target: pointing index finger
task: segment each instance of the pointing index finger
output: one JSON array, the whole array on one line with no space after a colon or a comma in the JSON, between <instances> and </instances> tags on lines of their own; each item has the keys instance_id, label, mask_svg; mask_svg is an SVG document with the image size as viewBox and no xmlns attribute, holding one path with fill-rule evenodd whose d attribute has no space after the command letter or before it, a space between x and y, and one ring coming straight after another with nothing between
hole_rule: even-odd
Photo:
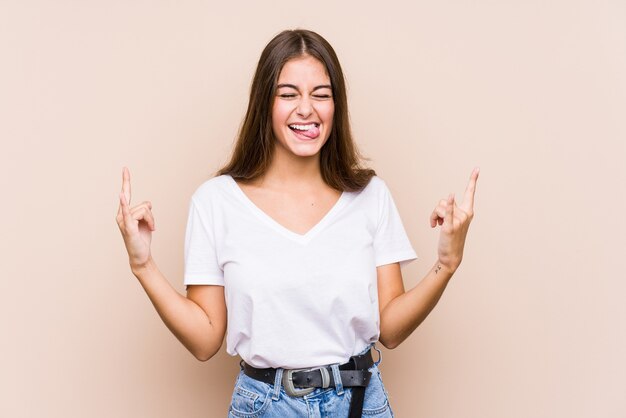
<instances>
[{"instance_id":1,"label":"pointing index finger","mask_svg":"<svg viewBox=\"0 0 626 418\"><path fill-rule=\"evenodd\" d=\"M122 187L122 191L124 194L126 201L126 203L130 206L131 196L130 173L127 167L123 167L123 172L122 179L123 177Z\"/></svg>"},{"instance_id":2,"label":"pointing index finger","mask_svg":"<svg viewBox=\"0 0 626 418\"><path fill-rule=\"evenodd\" d=\"M463 202L461 206L464 211L468 212L473 210L476 185L479 173L479 167L475 167L470 176L470 179L465 192Z\"/></svg>"}]
</instances>

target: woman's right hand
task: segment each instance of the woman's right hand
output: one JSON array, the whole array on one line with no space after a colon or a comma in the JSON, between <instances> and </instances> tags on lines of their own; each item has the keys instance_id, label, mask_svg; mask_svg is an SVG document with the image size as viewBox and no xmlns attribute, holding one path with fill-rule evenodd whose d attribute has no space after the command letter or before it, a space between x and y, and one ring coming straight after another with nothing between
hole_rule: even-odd
<instances>
[{"instance_id":1,"label":"woman's right hand","mask_svg":"<svg viewBox=\"0 0 626 418\"><path fill-rule=\"evenodd\" d=\"M152 207L150 201L145 201L131 208L129 208L131 197L130 174L128 168L124 167L122 175L123 180L122 185L122 190L119 196L120 200L120 204L117 215L116 220L122 234L123 238L129 257L129 262L132 270L138 269L143 267L151 260L151 253L150 248L152 233L155 229L154 218L151 211Z\"/></svg>"}]
</instances>

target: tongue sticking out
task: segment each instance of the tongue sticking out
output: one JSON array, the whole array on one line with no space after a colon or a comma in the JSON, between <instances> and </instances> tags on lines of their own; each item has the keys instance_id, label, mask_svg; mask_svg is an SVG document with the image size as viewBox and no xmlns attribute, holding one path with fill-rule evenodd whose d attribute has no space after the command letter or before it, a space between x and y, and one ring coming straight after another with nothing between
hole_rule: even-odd
<instances>
[{"instance_id":1,"label":"tongue sticking out","mask_svg":"<svg viewBox=\"0 0 626 418\"><path fill-rule=\"evenodd\" d=\"M300 134L309 138L313 139L318 137L320 132L318 127L316 126L314 126L308 130L303 131L299 131Z\"/></svg>"}]
</instances>

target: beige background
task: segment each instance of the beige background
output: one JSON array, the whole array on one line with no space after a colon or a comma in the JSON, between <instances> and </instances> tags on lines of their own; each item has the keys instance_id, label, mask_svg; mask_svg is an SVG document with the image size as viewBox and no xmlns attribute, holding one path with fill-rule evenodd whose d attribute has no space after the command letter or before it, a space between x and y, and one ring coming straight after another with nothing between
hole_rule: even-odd
<instances>
[{"instance_id":1,"label":"beige background","mask_svg":"<svg viewBox=\"0 0 626 418\"><path fill-rule=\"evenodd\" d=\"M305 27L318 31L334 45L348 78L352 122L358 143L380 176L388 181L419 259L404 270L406 288L414 286L435 261L438 232L431 230L427 219L436 202L452 191L461 196L473 166L482 167L476 197L476 214L468 239L464 261L437 307L417 331L396 350L384 350L383 374L396 416L445 418L626 417L626 286L622 260L626 247L624 158L626 154L626 4L622 1L516 1L299 2L119 1L4 1L0 2L0 113L2 212L0 304L0 417L225 417L238 362L223 351L208 363L197 362L166 329L130 271L115 218L122 165L131 167L134 202L152 200L156 219L153 253L164 274L182 292L183 241L189 197L226 160L245 108L250 80L263 46L283 28Z\"/></svg>"}]
</instances>

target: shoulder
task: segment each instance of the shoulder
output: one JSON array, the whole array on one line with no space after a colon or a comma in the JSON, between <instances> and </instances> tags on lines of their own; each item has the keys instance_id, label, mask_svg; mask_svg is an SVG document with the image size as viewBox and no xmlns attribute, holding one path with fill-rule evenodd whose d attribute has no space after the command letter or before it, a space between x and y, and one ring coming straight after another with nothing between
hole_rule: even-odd
<instances>
[{"instance_id":1,"label":"shoulder","mask_svg":"<svg viewBox=\"0 0 626 418\"><path fill-rule=\"evenodd\" d=\"M359 207L368 211L373 211L372 213L377 214L387 201L390 195L386 182L379 176L376 175L371 177L368 183L364 188L357 192L352 192L348 193L352 196L353 203L351 207L355 208Z\"/></svg>"},{"instance_id":2,"label":"shoulder","mask_svg":"<svg viewBox=\"0 0 626 418\"><path fill-rule=\"evenodd\" d=\"M386 184L384 180L380 176L376 175L374 175L370 180L370 181L366 187L370 187L378 189L381 188L386 187Z\"/></svg>"},{"instance_id":3,"label":"shoulder","mask_svg":"<svg viewBox=\"0 0 626 418\"><path fill-rule=\"evenodd\" d=\"M369 196L378 197L378 198L389 192L386 182L380 177L376 175L371 177L369 182L359 193Z\"/></svg>"},{"instance_id":4,"label":"shoulder","mask_svg":"<svg viewBox=\"0 0 626 418\"><path fill-rule=\"evenodd\" d=\"M229 175L220 175L208 179L198 186L192 195L191 200L197 204L200 204L210 202L214 202L228 192L230 184L233 180Z\"/></svg>"}]
</instances>

